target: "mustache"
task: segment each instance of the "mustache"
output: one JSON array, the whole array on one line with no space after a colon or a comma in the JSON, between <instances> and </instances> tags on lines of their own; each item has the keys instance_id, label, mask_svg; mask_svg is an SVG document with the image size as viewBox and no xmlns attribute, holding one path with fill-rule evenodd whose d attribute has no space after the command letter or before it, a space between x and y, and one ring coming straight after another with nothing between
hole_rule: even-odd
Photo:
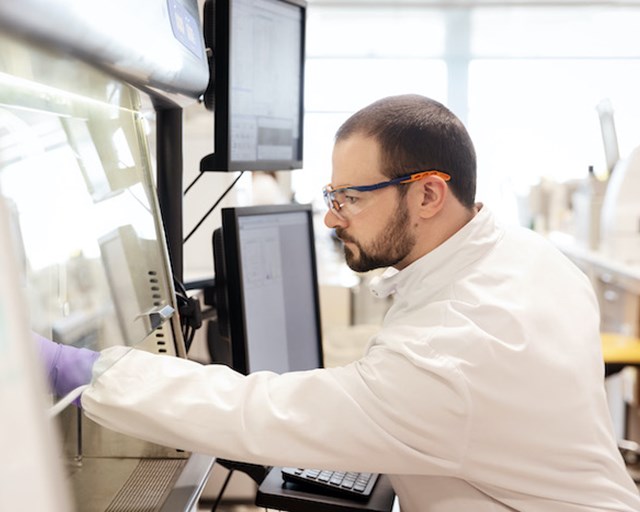
<instances>
[{"instance_id":1,"label":"mustache","mask_svg":"<svg viewBox=\"0 0 640 512\"><path fill-rule=\"evenodd\" d=\"M339 228L335 228L335 233L336 235L341 241L346 242L355 242L355 239L349 235L345 232L344 228L338 227Z\"/></svg>"}]
</instances>

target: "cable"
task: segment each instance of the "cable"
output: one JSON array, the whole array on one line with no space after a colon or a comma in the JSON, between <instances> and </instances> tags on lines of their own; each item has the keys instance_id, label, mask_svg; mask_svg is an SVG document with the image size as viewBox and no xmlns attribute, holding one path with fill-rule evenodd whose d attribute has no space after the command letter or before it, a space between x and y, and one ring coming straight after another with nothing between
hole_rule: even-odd
<instances>
[{"instance_id":1,"label":"cable","mask_svg":"<svg viewBox=\"0 0 640 512\"><path fill-rule=\"evenodd\" d=\"M189 338L193 339L193 335L189 334L190 319L188 317L188 312L190 303L190 299L183 284L174 275L173 277L176 300L178 304L178 308L180 319L182 335L186 351L188 351L191 344Z\"/></svg>"},{"instance_id":2,"label":"cable","mask_svg":"<svg viewBox=\"0 0 640 512\"><path fill-rule=\"evenodd\" d=\"M188 191L192 188L199 179L203 176L204 172L201 171L197 177L187 186L183 193L183 195L186 195Z\"/></svg>"},{"instance_id":3,"label":"cable","mask_svg":"<svg viewBox=\"0 0 640 512\"><path fill-rule=\"evenodd\" d=\"M213 205L209 210L202 218L185 238L183 241L183 244L187 242L190 237L191 237L204 221L213 211L218 205L222 201L235 185L238 181L243 175L245 171L241 171L237 177Z\"/></svg>"},{"instance_id":4,"label":"cable","mask_svg":"<svg viewBox=\"0 0 640 512\"><path fill-rule=\"evenodd\" d=\"M178 280L174 275L173 277L175 289L185 298L189 297L188 296L186 289L186 288L183 283Z\"/></svg>"},{"instance_id":5,"label":"cable","mask_svg":"<svg viewBox=\"0 0 640 512\"><path fill-rule=\"evenodd\" d=\"M221 489L219 492L215 502L211 511L211 512L215 512L222 498L228 484L234 471L233 469L229 469L228 473Z\"/></svg>"},{"instance_id":6,"label":"cable","mask_svg":"<svg viewBox=\"0 0 640 512\"><path fill-rule=\"evenodd\" d=\"M174 276L175 295L177 300L183 339L186 351L188 352L198 330L202 325L203 320L199 300L194 297L190 297L187 292L186 287Z\"/></svg>"}]
</instances>

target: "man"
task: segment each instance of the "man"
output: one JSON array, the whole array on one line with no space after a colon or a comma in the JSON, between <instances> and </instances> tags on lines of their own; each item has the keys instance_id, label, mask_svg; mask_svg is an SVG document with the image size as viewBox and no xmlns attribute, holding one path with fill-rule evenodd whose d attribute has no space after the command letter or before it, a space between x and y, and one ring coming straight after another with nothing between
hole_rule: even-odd
<instances>
[{"instance_id":1,"label":"man","mask_svg":"<svg viewBox=\"0 0 640 512\"><path fill-rule=\"evenodd\" d=\"M604 392L597 301L586 277L541 237L525 229L500 227L487 207L475 203L475 152L463 124L441 104L417 95L385 98L354 114L338 131L333 157L333 181L323 192L330 208L324 220L343 241L348 264L359 272L390 266L372 286L374 294L395 297L382 326L361 359L344 367L278 375L262 371L245 377L228 369L116 347L104 351L96 363L94 381L82 396L82 405L88 417L110 428L157 443L232 459L263 464L381 472L389 475L403 511L458 512L640 510L640 499L616 448Z\"/></svg>"}]
</instances>

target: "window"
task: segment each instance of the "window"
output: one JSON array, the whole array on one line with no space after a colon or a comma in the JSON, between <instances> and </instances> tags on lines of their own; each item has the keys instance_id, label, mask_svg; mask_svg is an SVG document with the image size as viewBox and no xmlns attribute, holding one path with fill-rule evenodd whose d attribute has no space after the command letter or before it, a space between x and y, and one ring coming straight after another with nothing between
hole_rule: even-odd
<instances>
[{"instance_id":1,"label":"window","mask_svg":"<svg viewBox=\"0 0 640 512\"><path fill-rule=\"evenodd\" d=\"M362 107L384 96L406 93L420 93L446 102L446 67L443 61L431 59L310 59L307 63L306 76L307 84L306 88L304 170L294 173L293 184L298 202L317 202L321 205L320 189L331 181L331 155L335 132L348 116Z\"/></svg>"},{"instance_id":2,"label":"window","mask_svg":"<svg viewBox=\"0 0 640 512\"><path fill-rule=\"evenodd\" d=\"M293 173L292 182L296 199L301 202L313 202L323 207L320 189L331 180L331 154L335 132L346 118L360 108L384 96L406 93L420 93L446 102L446 63L438 55L442 55L444 44L444 24L442 16L423 17L415 14L421 10L395 7L368 8L340 7L323 7L312 4L308 11L307 40L304 169Z\"/></svg>"},{"instance_id":3,"label":"window","mask_svg":"<svg viewBox=\"0 0 640 512\"><path fill-rule=\"evenodd\" d=\"M463 119L474 139L478 155L478 199L486 202L506 220L517 221L516 199L544 176L560 182L585 177L589 165L603 172L605 162L596 105L607 97L613 104L622 158L640 143L640 96L635 77L640 64L640 43L634 29L640 25L640 6L589 2L516 6L512 4L469 7L401 6L389 2L355 6L311 4L309 8L306 83L305 170L295 172L292 180L298 201L319 201L320 187L330 181L330 158L334 134L341 122L363 105L386 95L410 92L424 94L446 104Z\"/></svg>"}]
</instances>

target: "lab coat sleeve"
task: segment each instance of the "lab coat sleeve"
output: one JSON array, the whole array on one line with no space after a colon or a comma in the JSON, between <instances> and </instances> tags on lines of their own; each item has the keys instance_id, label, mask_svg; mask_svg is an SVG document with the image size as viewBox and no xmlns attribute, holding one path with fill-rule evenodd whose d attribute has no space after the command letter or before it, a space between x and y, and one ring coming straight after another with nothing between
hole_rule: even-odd
<instances>
[{"instance_id":1,"label":"lab coat sleeve","mask_svg":"<svg viewBox=\"0 0 640 512\"><path fill-rule=\"evenodd\" d=\"M106 427L159 444L229 459L268 465L311 467L396 473L454 473L459 464L467 435L468 418L464 386L452 379L450 368L418 368L399 354L386 350L373 350L362 360L340 368L312 370L279 375L269 372L257 372L245 377L221 365L205 365L174 357L154 355L141 351L115 347L104 351L97 365L97 372L106 367L81 398L86 416Z\"/></svg>"}]
</instances>

